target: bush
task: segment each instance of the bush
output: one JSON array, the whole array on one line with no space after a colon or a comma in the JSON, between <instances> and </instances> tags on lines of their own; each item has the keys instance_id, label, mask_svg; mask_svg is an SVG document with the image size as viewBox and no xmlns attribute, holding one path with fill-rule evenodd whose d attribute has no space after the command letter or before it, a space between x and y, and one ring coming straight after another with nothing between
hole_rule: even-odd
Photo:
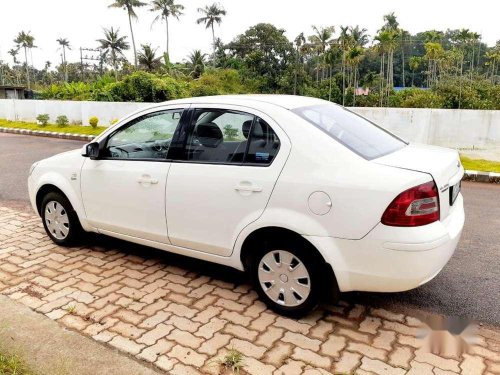
<instances>
[{"instance_id":1,"label":"bush","mask_svg":"<svg viewBox=\"0 0 500 375\"><path fill-rule=\"evenodd\" d=\"M430 90L426 90L415 88L411 88L397 92L392 99L395 103L397 107L408 108L443 108L444 102L443 98L437 93Z\"/></svg>"},{"instance_id":2,"label":"bush","mask_svg":"<svg viewBox=\"0 0 500 375\"><path fill-rule=\"evenodd\" d=\"M183 97L187 96L184 83L169 76L156 76L153 74L141 71L137 71L124 78L122 81L114 83L108 87L110 96L117 101L150 102L159 102Z\"/></svg>"},{"instance_id":3,"label":"bush","mask_svg":"<svg viewBox=\"0 0 500 375\"><path fill-rule=\"evenodd\" d=\"M39 114L36 118L36 119L40 124L41 126L45 126L47 125L50 118L51 117L47 114Z\"/></svg>"},{"instance_id":4,"label":"bush","mask_svg":"<svg viewBox=\"0 0 500 375\"><path fill-rule=\"evenodd\" d=\"M56 120L56 124L60 127L64 127L68 125L69 121L67 117L68 116L63 115L59 115Z\"/></svg>"},{"instance_id":5,"label":"bush","mask_svg":"<svg viewBox=\"0 0 500 375\"><path fill-rule=\"evenodd\" d=\"M89 124L94 128L96 128L98 124L99 120L96 116L92 116L89 120Z\"/></svg>"}]
</instances>

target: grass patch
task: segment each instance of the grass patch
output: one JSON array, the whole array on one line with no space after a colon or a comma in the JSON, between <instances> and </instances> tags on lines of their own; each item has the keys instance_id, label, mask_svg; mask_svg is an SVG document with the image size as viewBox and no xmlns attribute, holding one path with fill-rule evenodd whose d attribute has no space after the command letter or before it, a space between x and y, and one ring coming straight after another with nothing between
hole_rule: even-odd
<instances>
[{"instance_id":1,"label":"grass patch","mask_svg":"<svg viewBox=\"0 0 500 375\"><path fill-rule=\"evenodd\" d=\"M231 371L234 373L239 374L243 368L244 366L243 358L243 354L237 350L233 349L230 349L224 357L224 358L220 360L220 364L223 368Z\"/></svg>"},{"instance_id":2,"label":"grass patch","mask_svg":"<svg viewBox=\"0 0 500 375\"><path fill-rule=\"evenodd\" d=\"M12 355L5 355L0 353L0 375L33 375L34 373L30 371L25 363L18 356Z\"/></svg>"},{"instance_id":3,"label":"grass patch","mask_svg":"<svg viewBox=\"0 0 500 375\"><path fill-rule=\"evenodd\" d=\"M15 121L11 121L0 119L0 127L3 127L19 129L40 130L45 131L58 132L75 134L92 135L98 135L108 127L99 126L95 128L90 126L74 125L68 125L63 127L53 124L49 124L42 126L36 123L25 122Z\"/></svg>"},{"instance_id":4,"label":"grass patch","mask_svg":"<svg viewBox=\"0 0 500 375\"><path fill-rule=\"evenodd\" d=\"M471 170L487 172L495 172L500 173L500 162L492 161L481 159L472 159L465 156L460 157L463 167L467 170Z\"/></svg>"}]
</instances>

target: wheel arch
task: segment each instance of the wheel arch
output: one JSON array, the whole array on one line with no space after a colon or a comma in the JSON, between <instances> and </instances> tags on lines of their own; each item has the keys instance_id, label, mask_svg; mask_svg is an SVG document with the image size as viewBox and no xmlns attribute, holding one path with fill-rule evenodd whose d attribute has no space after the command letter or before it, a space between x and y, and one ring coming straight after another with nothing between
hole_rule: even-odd
<instances>
[{"instance_id":1,"label":"wheel arch","mask_svg":"<svg viewBox=\"0 0 500 375\"><path fill-rule=\"evenodd\" d=\"M294 243L300 243L311 250L315 255L322 266L321 272L324 274L325 281L331 285L331 288L327 288L329 291L328 295L326 296L328 300L336 299L340 293L339 290L337 281L333 267L325 259L319 250L309 241L301 235L293 230L277 226L267 226L256 229L246 236L241 246L240 255L240 260L245 270L248 271L252 258L252 249L260 243L267 241L294 241Z\"/></svg>"}]
</instances>

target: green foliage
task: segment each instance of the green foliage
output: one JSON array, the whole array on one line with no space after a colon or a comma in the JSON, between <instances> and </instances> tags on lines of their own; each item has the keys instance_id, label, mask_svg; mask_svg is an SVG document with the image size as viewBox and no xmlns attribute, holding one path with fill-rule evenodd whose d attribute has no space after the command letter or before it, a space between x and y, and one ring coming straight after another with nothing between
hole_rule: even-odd
<instances>
[{"instance_id":1,"label":"green foliage","mask_svg":"<svg viewBox=\"0 0 500 375\"><path fill-rule=\"evenodd\" d=\"M123 80L115 83L107 87L110 97L115 101L153 102L158 102L180 98L187 96L186 88L184 83L169 76L157 76L153 74L141 71L137 71L124 78Z\"/></svg>"},{"instance_id":2,"label":"green foliage","mask_svg":"<svg viewBox=\"0 0 500 375\"><path fill-rule=\"evenodd\" d=\"M241 79L238 71L230 69L225 69L223 70L209 70L197 80L191 81L188 86L188 90L189 96L205 96L231 94L240 94L250 92L249 88L253 85L249 81L247 86Z\"/></svg>"},{"instance_id":3,"label":"green foliage","mask_svg":"<svg viewBox=\"0 0 500 375\"><path fill-rule=\"evenodd\" d=\"M442 108L444 103L443 98L437 93L430 90L425 90L412 88L410 89L401 90L389 98L391 105L396 107L411 108Z\"/></svg>"},{"instance_id":4,"label":"green foliage","mask_svg":"<svg viewBox=\"0 0 500 375\"><path fill-rule=\"evenodd\" d=\"M444 99L443 108L481 109L500 109L500 85L496 84L492 84L489 80L481 79L471 79L463 77L450 77L440 80L432 89Z\"/></svg>"},{"instance_id":5,"label":"green foliage","mask_svg":"<svg viewBox=\"0 0 500 375\"><path fill-rule=\"evenodd\" d=\"M15 355L8 355L0 353L0 374L5 375L28 375L33 374L28 368L24 361L19 357Z\"/></svg>"},{"instance_id":6,"label":"green foliage","mask_svg":"<svg viewBox=\"0 0 500 375\"><path fill-rule=\"evenodd\" d=\"M97 128L99 120L96 116L92 116L89 120L90 127L91 125L93 128Z\"/></svg>"},{"instance_id":7,"label":"green foliage","mask_svg":"<svg viewBox=\"0 0 500 375\"><path fill-rule=\"evenodd\" d=\"M41 126L45 126L47 125L50 118L51 117L47 114L39 114L36 118L36 119L40 124Z\"/></svg>"},{"instance_id":8,"label":"green foliage","mask_svg":"<svg viewBox=\"0 0 500 375\"><path fill-rule=\"evenodd\" d=\"M69 123L69 121L66 115L61 115L56 118L56 124L60 127L66 127Z\"/></svg>"}]
</instances>

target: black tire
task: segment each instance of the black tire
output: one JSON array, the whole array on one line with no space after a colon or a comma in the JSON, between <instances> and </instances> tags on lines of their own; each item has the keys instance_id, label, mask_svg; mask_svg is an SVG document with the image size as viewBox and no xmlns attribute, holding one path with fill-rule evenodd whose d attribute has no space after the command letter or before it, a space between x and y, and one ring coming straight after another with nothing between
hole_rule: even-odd
<instances>
[{"instance_id":1,"label":"black tire","mask_svg":"<svg viewBox=\"0 0 500 375\"><path fill-rule=\"evenodd\" d=\"M49 192L44 197L40 209L40 213L45 231L54 243L63 246L71 246L77 244L81 238L83 231L77 215L69 201L65 196L57 192ZM68 233L64 238L61 238L61 232L58 234L50 230L46 218L47 205L52 202L56 202L63 207L63 212L67 213L68 221L68 227L67 225Z\"/></svg>"},{"instance_id":2,"label":"black tire","mask_svg":"<svg viewBox=\"0 0 500 375\"><path fill-rule=\"evenodd\" d=\"M252 250L252 254L248 261L248 266L254 286L262 301L272 310L282 315L294 318L299 318L304 316L317 307L319 303L326 294L322 295L327 287L325 273L326 266L323 260L312 246L308 246L303 242L281 240L279 241L263 241L259 244L255 243ZM261 262L266 255L271 253L273 257L279 257L279 250L292 254L299 262L303 264L309 275L309 293L307 297L300 301L300 304L293 306L286 306L284 300L287 296L283 295L283 301L279 303L268 296L264 290L264 286L259 279L259 270ZM283 280L276 280L274 287L278 286ZM266 266L264 261L262 271L266 271ZM297 303L297 296L295 295L292 300ZM279 296L277 300L282 300Z\"/></svg>"}]
</instances>

